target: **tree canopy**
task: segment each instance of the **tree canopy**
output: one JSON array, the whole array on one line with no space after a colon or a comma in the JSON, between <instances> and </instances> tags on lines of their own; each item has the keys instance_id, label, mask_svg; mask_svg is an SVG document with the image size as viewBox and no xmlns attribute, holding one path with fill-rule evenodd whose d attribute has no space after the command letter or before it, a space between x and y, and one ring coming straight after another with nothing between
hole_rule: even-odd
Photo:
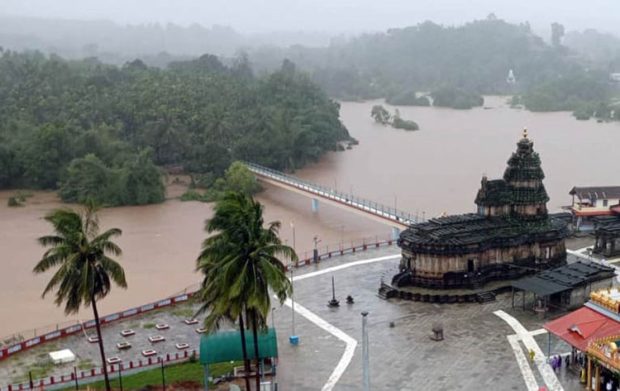
<instances>
[{"instance_id":1,"label":"tree canopy","mask_svg":"<svg viewBox=\"0 0 620 391\"><path fill-rule=\"evenodd\" d=\"M59 306L64 305L65 314L77 313L82 306L90 306L93 311L106 389L110 390L105 354L97 306L97 301L104 298L110 291L113 283L122 288L127 288L125 273L121 265L110 257L122 255L122 249L112 240L121 235L122 231L116 227L99 234L99 222L94 204L90 203L81 213L70 209L57 209L47 214L45 218L53 227L53 234L43 236L38 239L39 243L47 249L32 271L37 274L43 273L55 269L54 273L44 290L42 296L55 291L55 303Z\"/></svg>"},{"instance_id":2,"label":"tree canopy","mask_svg":"<svg viewBox=\"0 0 620 391\"><path fill-rule=\"evenodd\" d=\"M611 36L588 31L581 34L565 34L563 25L556 23L550 25L550 44L534 33L528 24L511 24L491 14L487 18L456 26L445 26L426 21L414 26L390 29L386 32L366 34L349 39L334 40L327 48L315 48L296 46L287 50L255 49L250 56L260 69L273 69L284 55L312 75L313 79L331 95L340 99L351 100L385 98L387 103L398 105L427 105L431 103L425 96L431 95L433 105L460 109L469 109L483 104L482 95L506 94L518 96L517 100L531 110L579 110L594 114L593 108L609 102L608 73L620 71L620 41ZM510 70L516 79L514 83L507 80ZM584 93L576 92L579 88L584 88Z\"/></svg>"},{"instance_id":3,"label":"tree canopy","mask_svg":"<svg viewBox=\"0 0 620 391\"><path fill-rule=\"evenodd\" d=\"M374 105L371 110L371 117L378 123L384 125L389 125L394 128L408 130L408 131L419 130L419 127L417 123L411 120L407 120L402 118L398 109L395 109L394 116L385 108L381 105Z\"/></svg>"},{"instance_id":4,"label":"tree canopy","mask_svg":"<svg viewBox=\"0 0 620 391\"><path fill-rule=\"evenodd\" d=\"M328 98L314 82L285 61L280 69L260 77L254 76L247 59L242 57L229 66L222 64L216 56L206 55L194 60L173 63L166 69L148 67L138 59L120 67L102 64L94 59L68 61L53 55L4 51L0 56L0 187L59 188L64 199L79 202L95 197L97 201L113 205L150 203L164 200L157 167L180 167L186 171L221 176L233 160L247 160L278 169L295 168L316 160L327 150L336 150L339 141L350 137L339 119L339 105Z\"/></svg>"},{"instance_id":5,"label":"tree canopy","mask_svg":"<svg viewBox=\"0 0 620 391\"><path fill-rule=\"evenodd\" d=\"M430 22L402 28L396 28L380 33L366 34L346 40L334 41L328 48L306 48L297 46L285 51L255 50L251 57L255 63L268 69L275 67L279 58L286 56L302 68L312 73L313 77L330 95L345 99L366 99L380 97L399 97L412 91L433 91L446 86L479 94L513 93L512 87L506 81L509 70L513 70L517 77L521 88L527 88L578 66L563 52L545 43L543 39L533 33L528 24L511 24L491 15L487 18L456 26L444 26Z\"/></svg>"}]
</instances>

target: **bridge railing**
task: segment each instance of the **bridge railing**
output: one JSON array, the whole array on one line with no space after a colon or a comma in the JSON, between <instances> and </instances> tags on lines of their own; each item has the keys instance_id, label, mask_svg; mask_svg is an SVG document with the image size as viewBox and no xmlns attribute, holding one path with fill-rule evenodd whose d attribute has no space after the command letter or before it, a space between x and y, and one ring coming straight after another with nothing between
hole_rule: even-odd
<instances>
[{"instance_id":1,"label":"bridge railing","mask_svg":"<svg viewBox=\"0 0 620 391\"><path fill-rule=\"evenodd\" d=\"M418 222L418 218L410 213L406 212L360 197L345 193L289 175L283 173L263 166L248 162L243 163L254 173L261 176L269 178L315 195L345 204L358 209L363 210L404 225L414 224Z\"/></svg>"}]
</instances>

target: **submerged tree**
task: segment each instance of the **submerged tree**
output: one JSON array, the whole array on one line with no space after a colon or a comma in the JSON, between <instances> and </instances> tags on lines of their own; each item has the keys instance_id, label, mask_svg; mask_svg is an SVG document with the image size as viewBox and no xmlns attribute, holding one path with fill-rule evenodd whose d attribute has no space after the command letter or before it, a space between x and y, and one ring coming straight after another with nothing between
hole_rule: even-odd
<instances>
[{"instance_id":1,"label":"submerged tree","mask_svg":"<svg viewBox=\"0 0 620 391\"><path fill-rule=\"evenodd\" d=\"M389 123L391 118L391 116L388 110L386 109L381 105L374 105L371 110L371 116L375 121L376 122L385 125Z\"/></svg>"},{"instance_id":2,"label":"submerged tree","mask_svg":"<svg viewBox=\"0 0 620 391\"><path fill-rule=\"evenodd\" d=\"M292 285L286 274L286 269L281 259L288 259L294 262L299 258L291 247L283 245L278 235L280 222L271 222L265 226L263 218L263 206L248 194L230 192L216 203L214 217L206 222L206 232L211 235L203 243L202 250L197 261L197 269L203 273L204 277L199 295L202 305L199 313L209 312L204 324L208 331L215 331L222 319L238 320L239 324L246 374L250 371L245 336L245 327L252 327L257 370L256 386L259 390L259 365L258 332L268 327L266 320L271 309L270 290L274 292L281 304L292 292ZM249 380L246 376L246 388L249 388Z\"/></svg>"},{"instance_id":3,"label":"submerged tree","mask_svg":"<svg viewBox=\"0 0 620 391\"><path fill-rule=\"evenodd\" d=\"M82 305L92 307L98 339L106 390L111 390L110 386L97 306L97 301L105 297L110 291L112 282L123 288L127 287L124 270L120 264L108 256L121 256L121 248L111 240L121 235L121 229L111 228L100 234L96 208L91 204L81 212L68 209L56 209L44 217L53 226L54 234L40 237L38 241L43 247L49 247L32 271L37 274L46 272L51 269L57 269L41 295L43 296L55 290L55 303L60 307L64 302L66 314L77 313Z\"/></svg>"}]
</instances>

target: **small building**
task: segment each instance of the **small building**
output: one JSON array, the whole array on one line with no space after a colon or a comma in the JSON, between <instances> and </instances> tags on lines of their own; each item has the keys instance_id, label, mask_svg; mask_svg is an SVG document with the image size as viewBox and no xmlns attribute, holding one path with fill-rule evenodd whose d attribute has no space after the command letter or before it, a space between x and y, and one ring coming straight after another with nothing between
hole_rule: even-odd
<instances>
[{"instance_id":1,"label":"small building","mask_svg":"<svg viewBox=\"0 0 620 391\"><path fill-rule=\"evenodd\" d=\"M599 186L595 187L573 187L569 193L572 197L572 204L570 209L574 219L576 230L593 229L592 218L602 216L610 216L616 213L620 214L620 186Z\"/></svg>"},{"instance_id":2,"label":"small building","mask_svg":"<svg viewBox=\"0 0 620 391\"><path fill-rule=\"evenodd\" d=\"M614 257L620 255L620 207L616 206L613 210L618 212L611 216L605 216L597 217L593 219L594 224L595 242L593 249L593 253L598 254L604 257Z\"/></svg>"},{"instance_id":3,"label":"small building","mask_svg":"<svg viewBox=\"0 0 620 391\"><path fill-rule=\"evenodd\" d=\"M508 73L508 75L506 81L509 85L515 85L517 81L516 82L516 77L515 77L513 69L510 69Z\"/></svg>"},{"instance_id":4,"label":"small building","mask_svg":"<svg viewBox=\"0 0 620 391\"><path fill-rule=\"evenodd\" d=\"M612 287L615 274L614 268L583 260L578 260L567 265L543 271L533 276L512 282L513 294L513 308L515 291L522 291L522 304L525 310L526 302L525 298L527 292L533 293L533 300L527 303L535 309L547 312L548 308L561 309L568 309L580 307L589 299L591 294L599 290Z\"/></svg>"},{"instance_id":5,"label":"small building","mask_svg":"<svg viewBox=\"0 0 620 391\"><path fill-rule=\"evenodd\" d=\"M49 353L49 357L54 364L58 365L73 362L77 359L75 355L72 351L68 349L52 352Z\"/></svg>"},{"instance_id":6,"label":"small building","mask_svg":"<svg viewBox=\"0 0 620 391\"><path fill-rule=\"evenodd\" d=\"M586 385L586 390L595 391L601 391L607 389L614 389L619 386L617 375L620 370L620 352L618 348L620 344L620 291L616 288L607 288L591 293L589 301L579 309L549 322L543 326L549 333L549 339L547 356L551 356L551 334L572 346L569 362L581 369L583 374L582 378ZM585 360L579 360L583 355L585 353ZM608 388L607 384L614 385Z\"/></svg>"}]
</instances>

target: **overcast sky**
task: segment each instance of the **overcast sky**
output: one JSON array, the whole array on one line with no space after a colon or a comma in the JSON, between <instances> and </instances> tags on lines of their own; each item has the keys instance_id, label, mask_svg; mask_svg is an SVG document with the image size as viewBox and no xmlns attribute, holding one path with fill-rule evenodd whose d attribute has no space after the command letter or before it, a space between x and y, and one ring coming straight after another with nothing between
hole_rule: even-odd
<instances>
[{"instance_id":1,"label":"overcast sky","mask_svg":"<svg viewBox=\"0 0 620 391\"><path fill-rule=\"evenodd\" d=\"M483 18L493 11L498 17L514 22L529 21L535 29L540 30L547 27L553 20L562 23L569 29L583 29L589 27L620 33L620 0L392 0L0 0L0 14L73 19L106 19L118 22L135 24L152 22L185 24L198 23L207 26L217 24L230 26L241 32L297 31L301 30L331 32L352 32L381 30L415 24L426 19L446 24L458 24L478 18Z\"/></svg>"}]
</instances>

